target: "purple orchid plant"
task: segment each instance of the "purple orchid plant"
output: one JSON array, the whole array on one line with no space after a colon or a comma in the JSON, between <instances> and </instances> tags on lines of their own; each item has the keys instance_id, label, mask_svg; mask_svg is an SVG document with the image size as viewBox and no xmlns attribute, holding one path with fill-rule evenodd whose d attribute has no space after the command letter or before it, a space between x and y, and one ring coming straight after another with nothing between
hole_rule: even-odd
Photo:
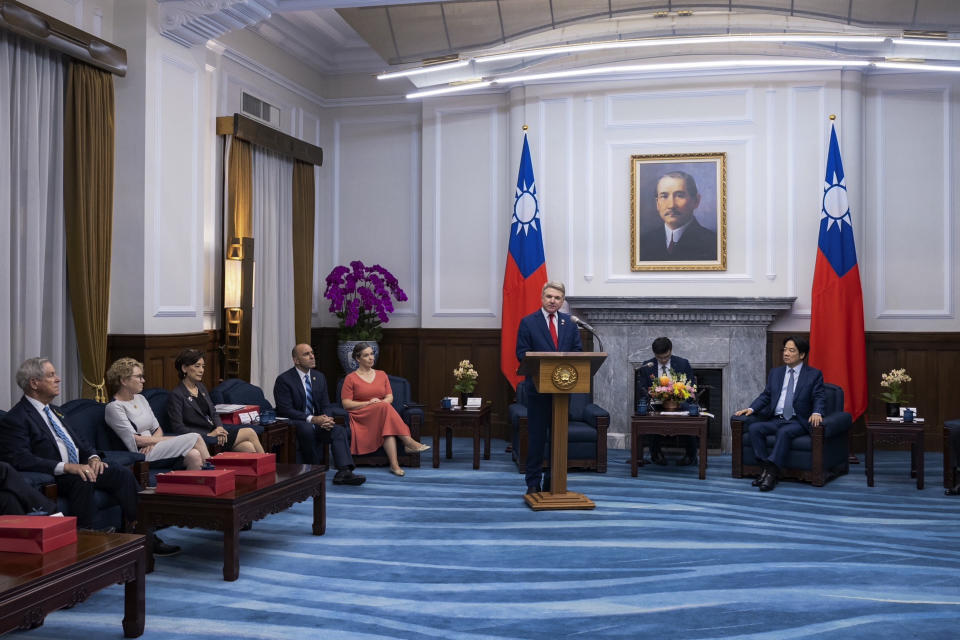
<instances>
[{"instance_id":1,"label":"purple orchid plant","mask_svg":"<svg viewBox=\"0 0 960 640\"><path fill-rule=\"evenodd\" d=\"M395 310L391 298L401 303L408 299L404 291L399 287L398 280L385 268L378 264L368 267L360 261L352 261L349 266L336 266L326 278L326 289L323 296L331 301L329 311L335 314L340 320L339 339L348 341L369 340L378 341L382 339L382 325L389 321L389 313Z\"/></svg>"}]
</instances>

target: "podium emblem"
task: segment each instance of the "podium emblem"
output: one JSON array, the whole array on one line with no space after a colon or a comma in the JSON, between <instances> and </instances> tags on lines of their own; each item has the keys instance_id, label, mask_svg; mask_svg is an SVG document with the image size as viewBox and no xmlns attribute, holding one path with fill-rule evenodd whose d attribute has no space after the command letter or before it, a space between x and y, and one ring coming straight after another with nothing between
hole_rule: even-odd
<instances>
[{"instance_id":1,"label":"podium emblem","mask_svg":"<svg viewBox=\"0 0 960 640\"><path fill-rule=\"evenodd\" d=\"M573 366L566 364L559 364L553 370L551 378L555 387L562 390L567 390L573 388L576 384L578 380L578 372Z\"/></svg>"}]
</instances>

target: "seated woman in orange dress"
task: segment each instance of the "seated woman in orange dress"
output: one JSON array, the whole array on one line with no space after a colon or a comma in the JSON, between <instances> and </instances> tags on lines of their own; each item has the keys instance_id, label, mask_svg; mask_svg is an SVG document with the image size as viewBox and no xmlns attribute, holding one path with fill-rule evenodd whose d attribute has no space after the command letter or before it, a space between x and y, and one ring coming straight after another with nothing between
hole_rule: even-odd
<instances>
[{"instance_id":1,"label":"seated woman in orange dress","mask_svg":"<svg viewBox=\"0 0 960 640\"><path fill-rule=\"evenodd\" d=\"M418 443L411 437L409 429L392 405L393 395L387 375L383 371L373 370L374 356L372 346L360 341L354 348L352 356L358 364L358 369L347 375L342 386L341 403L350 414L351 444L351 453L355 455L367 454L383 447L390 463L390 471L397 476L406 475L397 462L397 440L403 442L407 454L429 450L429 446Z\"/></svg>"}]
</instances>

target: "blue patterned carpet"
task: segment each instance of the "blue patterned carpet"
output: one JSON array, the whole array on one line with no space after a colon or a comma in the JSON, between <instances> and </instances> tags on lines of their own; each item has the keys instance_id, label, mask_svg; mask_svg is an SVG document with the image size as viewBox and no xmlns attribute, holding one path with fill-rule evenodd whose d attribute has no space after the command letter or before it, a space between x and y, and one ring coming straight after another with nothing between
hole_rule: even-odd
<instances>
[{"instance_id":1,"label":"blue patterned carpet","mask_svg":"<svg viewBox=\"0 0 960 640\"><path fill-rule=\"evenodd\" d=\"M497 440L492 459L471 470L468 439L455 441L456 458L433 470L424 455L425 467L397 479L384 469L365 469L368 481L362 488L329 486L327 535L309 536L311 511L307 502L261 521L241 537L241 578L232 584L221 581L221 537L201 530L166 529L161 537L184 548L180 556L157 559L157 570L148 577L146 639L335 639L439 638L461 640L558 638L712 638L766 640L801 638L957 638L960 634L960 498L943 497L939 454L927 454L926 489L918 492L907 474L907 452L878 452L877 487L867 489L862 464L822 489L787 481L767 495L730 476L730 457L711 458L706 481L698 481L695 468L647 467L631 479L624 451L611 451L608 474L571 473L569 485L597 502L596 511L534 513L521 501L523 482ZM121 638L123 588L115 585L71 610L51 614L42 628L17 636L37 640Z\"/></svg>"}]
</instances>

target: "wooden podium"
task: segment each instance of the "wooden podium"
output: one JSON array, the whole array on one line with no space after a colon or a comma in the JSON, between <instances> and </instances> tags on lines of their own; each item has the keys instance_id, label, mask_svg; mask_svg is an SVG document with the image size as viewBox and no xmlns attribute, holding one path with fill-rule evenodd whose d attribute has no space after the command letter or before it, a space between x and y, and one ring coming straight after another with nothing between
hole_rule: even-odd
<instances>
[{"instance_id":1,"label":"wooden podium","mask_svg":"<svg viewBox=\"0 0 960 640\"><path fill-rule=\"evenodd\" d=\"M569 412L569 394L590 392L593 375L608 356L603 352L527 352L518 369L518 374L531 377L538 393L552 396L551 459L551 491L525 495L525 501L534 510L594 509L596 504L583 494L567 491L568 426Z\"/></svg>"}]
</instances>

